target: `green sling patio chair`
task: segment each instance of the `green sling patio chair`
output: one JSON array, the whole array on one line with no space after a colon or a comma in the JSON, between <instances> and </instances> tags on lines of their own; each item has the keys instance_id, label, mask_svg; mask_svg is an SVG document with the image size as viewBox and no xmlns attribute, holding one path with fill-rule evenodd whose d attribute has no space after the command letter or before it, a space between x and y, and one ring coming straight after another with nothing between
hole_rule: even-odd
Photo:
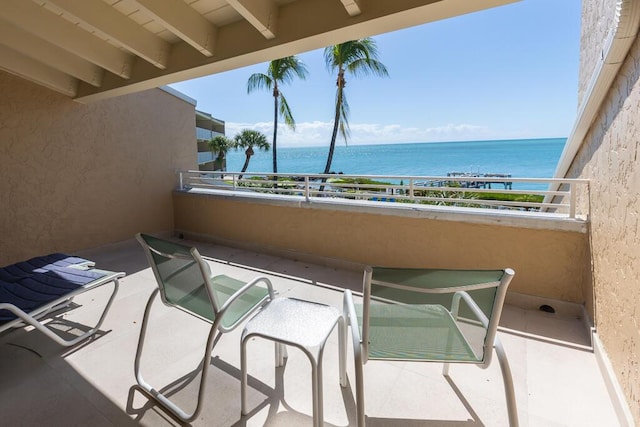
<instances>
[{"instance_id":1,"label":"green sling patio chair","mask_svg":"<svg viewBox=\"0 0 640 427\"><path fill-rule=\"evenodd\" d=\"M136 379L140 387L152 398L176 417L185 422L189 422L195 419L201 411L206 381L212 350L222 334L233 330L258 309L269 303L275 297L272 285L267 277L257 277L248 283L223 275L212 276L208 263L203 260L197 249L143 234L137 234L136 237L144 249L149 263L154 273L158 286L151 294L146 305L137 348L134 367ZM202 370L195 410L191 413L186 413L161 392L155 389L144 380L140 372L140 363L151 307L158 294L165 305L179 309L211 324L202 361Z\"/></svg>"},{"instance_id":2,"label":"green sling patio chair","mask_svg":"<svg viewBox=\"0 0 640 427\"><path fill-rule=\"evenodd\" d=\"M364 271L362 304L355 305L351 292L346 290L344 296L344 316L351 328L355 358L357 426L364 427L365 418L363 366L368 360L438 362L444 363L443 375L448 376L449 363L469 363L487 369L492 359L492 348L496 351L502 373L508 410L509 424L517 427L518 421L514 389L509 365L502 345L497 335L497 329L508 285L514 274L513 270L459 270L411 269L368 267Z\"/></svg>"}]
</instances>

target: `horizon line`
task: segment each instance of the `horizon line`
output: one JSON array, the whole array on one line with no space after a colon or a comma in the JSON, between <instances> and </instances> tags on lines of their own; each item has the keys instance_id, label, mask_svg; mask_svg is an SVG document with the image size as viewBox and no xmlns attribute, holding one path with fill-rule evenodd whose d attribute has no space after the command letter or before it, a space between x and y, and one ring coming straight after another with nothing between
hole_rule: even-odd
<instances>
[{"instance_id":1,"label":"horizon line","mask_svg":"<svg viewBox=\"0 0 640 427\"><path fill-rule=\"evenodd\" d=\"M469 140L434 141L422 141L400 142L377 142L355 143L351 142L346 144L337 142L335 147L342 146L351 146L355 145L359 146L378 145L397 145L420 144L458 143L475 142L498 142L521 141L539 140L568 139L568 136L563 136L561 137L546 137L524 138L515 138L493 139ZM282 145L278 145L279 148L302 148L325 147L329 144L300 145L288 143Z\"/></svg>"}]
</instances>

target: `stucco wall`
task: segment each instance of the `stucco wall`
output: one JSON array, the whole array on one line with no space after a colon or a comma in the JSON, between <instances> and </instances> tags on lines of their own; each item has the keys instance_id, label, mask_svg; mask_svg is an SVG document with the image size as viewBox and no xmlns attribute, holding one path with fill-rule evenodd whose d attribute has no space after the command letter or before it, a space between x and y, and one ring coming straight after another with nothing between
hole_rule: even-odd
<instances>
[{"instance_id":1,"label":"stucco wall","mask_svg":"<svg viewBox=\"0 0 640 427\"><path fill-rule=\"evenodd\" d=\"M509 290L526 294L584 304L582 284L589 280L588 241L586 233L489 224L480 224L361 212L327 208L316 208L307 204L276 204L266 201L229 198L176 192L174 198L176 230L211 237L223 241L246 243L260 248L282 250L372 265L413 267L456 268L512 268L517 272Z\"/></svg>"},{"instance_id":2,"label":"stucco wall","mask_svg":"<svg viewBox=\"0 0 640 427\"><path fill-rule=\"evenodd\" d=\"M617 1L589 0L582 0L582 21L580 63L579 72L578 97L579 104L583 99L584 94L602 52L604 46L604 42L613 22L615 14L615 8Z\"/></svg>"},{"instance_id":3,"label":"stucco wall","mask_svg":"<svg viewBox=\"0 0 640 427\"><path fill-rule=\"evenodd\" d=\"M0 71L0 160L0 265L54 251L68 252L129 238L141 230L155 231L173 229L173 217L171 192L176 186L175 168L196 168L195 119L194 106L157 89L86 105L80 104L45 88Z\"/></svg>"},{"instance_id":4,"label":"stucco wall","mask_svg":"<svg viewBox=\"0 0 640 427\"><path fill-rule=\"evenodd\" d=\"M640 226L640 168L638 156L640 149L640 42L637 38L619 73L570 170L567 177L591 178L590 194L591 230L596 324L597 330L626 396L636 423L640 425ZM604 6L615 2L600 0L584 0L583 33L594 33L582 39L589 43L582 45L582 53L588 55L601 40L594 40L595 35L605 37L607 33L596 25L601 20L597 15Z\"/></svg>"}]
</instances>

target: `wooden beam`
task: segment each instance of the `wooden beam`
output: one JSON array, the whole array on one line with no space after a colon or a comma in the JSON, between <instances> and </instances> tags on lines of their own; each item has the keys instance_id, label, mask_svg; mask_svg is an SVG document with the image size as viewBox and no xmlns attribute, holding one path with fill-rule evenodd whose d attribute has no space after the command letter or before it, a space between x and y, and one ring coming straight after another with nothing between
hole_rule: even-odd
<instances>
[{"instance_id":1,"label":"wooden beam","mask_svg":"<svg viewBox=\"0 0 640 427\"><path fill-rule=\"evenodd\" d=\"M131 79L125 81L107 73L101 88L94 88L81 82L76 101L86 103L130 93L239 68L309 51L331 45L465 14L514 2L519 0L366 0L366 7L359 16L352 17L347 14L342 3L328 0L306 0L280 4L278 12L278 29L276 39L264 39L247 20L242 20L220 27L217 32L216 53L211 57L205 57L185 42L173 44L169 64L166 70L160 70L145 61L135 61Z\"/></svg>"},{"instance_id":2,"label":"wooden beam","mask_svg":"<svg viewBox=\"0 0 640 427\"><path fill-rule=\"evenodd\" d=\"M8 72L36 83L47 87L53 90L72 97L77 94L78 80L62 72L49 67L3 45L0 45L0 68Z\"/></svg>"},{"instance_id":3,"label":"wooden beam","mask_svg":"<svg viewBox=\"0 0 640 427\"><path fill-rule=\"evenodd\" d=\"M189 6L182 0L135 0L136 5L137 4L163 26L207 57L212 56L216 35L216 30L215 26L195 10Z\"/></svg>"},{"instance_id":4,"label":"wooden beam","mask_svg":"<svg viewBox=\"0 0 640 427\"><path fill-rule=\"evenodd\" d=\"M0 17L44 40L72 53L110 71L120 77L130 78L133 60L132 56L100 39L68 21L35 4L31 1L17 0L2 0L2 7L0 7Z\"/></svg>"},{"instance_id":5,"label":"wooden beam","mask_svg":"<svg viewBox=\"0 0 640 427\"><path fill-rule=\"evenodd\" d=\"M166 69L170 51L170 44L138 24L108 4L102 1L52 0L41 2L45 4L52 4L86 24L107 37L114 40L133 53L141 57L160 69Z\"/></svg>"},{"instance_id":6,"label":"wooden beam","mask_svg":"<svg viewBox=\"0 0 640 427\"><path fill-rule=\"evenodd\" d=\"M101 84L104 73L103 69L69 52L47 42L9 23L0 20L0 43L33 59L88 83L98 88Z\"/></svg>"},{"instance_id":7,"label":"wooden beam","mask_svg":"<svg viewBox=\"0 0 640 427\"><path fill-rule=\"evenodd\" d=\"M341 0L342 3L344 7L350 16L354 16L358 15L362 13L362 8L361 3L362 5L363 0Z\"/></svg>"},{"instance_id":8,"label":"wooden beam","mask_svg":"<svg viewBox=\"0 0 640 427\"><path fill-rule=\"evenodd\" d=\"M239 13L267 39L272 39L276 37L275 29L276 25L278 8L273 0L227 0L227 3L235 9Z\"/></svg>"}]
</instances>

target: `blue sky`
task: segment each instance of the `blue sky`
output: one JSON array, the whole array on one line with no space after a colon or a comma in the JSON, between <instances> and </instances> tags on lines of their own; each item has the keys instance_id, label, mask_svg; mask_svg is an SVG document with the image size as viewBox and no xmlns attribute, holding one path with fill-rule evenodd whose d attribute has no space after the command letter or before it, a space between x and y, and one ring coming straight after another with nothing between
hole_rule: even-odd
<instances>
[{"instance_id":1,"label":"blue sky","mask_svg":"<svg viewBox=\"0 0 640 427\"><path fill-rule=\"evenodd\" d=\"M567 137L576 118L581 6L580 0L524 0L515 4L376 36L381 60L389 70L389 78L368 77L364 78L347 77L347 96L350 106L351 144L361 144L559 137ZM227 135L232 136L242 128L258 129L271 137L273 128L273 99L270 92L262 91L247 94L246 83L252 73L266 71L266 63L170 85L198 101L197 108L226 121ZM335 94L335 77L324 65L322 49L298 55L309 69L309 76L305 81L298 80L282 89L292 109L297 124L296 132L279 126L278 146L328 146L331 134Z\"/></svg>"}]
</instances>

